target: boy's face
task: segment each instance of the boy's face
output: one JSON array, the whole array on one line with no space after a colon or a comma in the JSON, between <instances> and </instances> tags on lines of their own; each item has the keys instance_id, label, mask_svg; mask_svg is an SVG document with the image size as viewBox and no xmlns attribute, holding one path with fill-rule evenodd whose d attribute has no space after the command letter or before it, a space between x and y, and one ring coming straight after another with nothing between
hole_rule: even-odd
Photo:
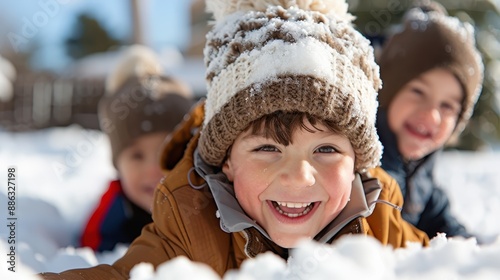
<instances>
[{"instance_id":1,"label":"boy's face","mask_svg":"<svg viewBox=\"0 0 500 280\"><path fill-rule=\"evenodd\" d=\"M117 160L117 166L124 192L127 197L134 203L146 211L150 212L152 206L154 191L156 187L163 175L158 160L159 152L159 148L168 133L159 132L161 133L152 133L144 135L136 139L133 144L129 146L120 153Z\"/></svg>"},{"instance_id":2,"label":"boy's face","mask_svg":"<svg viewBox=\"0 0 500 280\"><path fill-rule=\"evenodd\" d=\"M339 214L349 200L354 173L355 154L350 142L346 137L330 132L322 125L316 125L321 131L317 131L306 120L306 125L316 133L309 132L303 129L297 129L292 136L292 144L285 146L262 136L252 135L249 130L240 134L233 144L230 155L223 166L223 171L234 184L235 195L244 211L261 226L264 228L274 242L283 247L288 248L294 247L300 238L313 238Z\"/></svg>"},{"instance_id":3,"label":"boy's face","mask_svg":"<svg viewBox=\"0 0 500 280\"><path fill-rule=\"evenodd\" d=\"M407 83L395 96L388 109L388 119L389 127L396 136L400 153L405 159L414 160L422 158L427 155L444 146L452 134L456 126L459 115L462 109L462 102L463 96L462 89L457 79L447 70L438 68L428 71Z\"/></svg>"}]
</instances>

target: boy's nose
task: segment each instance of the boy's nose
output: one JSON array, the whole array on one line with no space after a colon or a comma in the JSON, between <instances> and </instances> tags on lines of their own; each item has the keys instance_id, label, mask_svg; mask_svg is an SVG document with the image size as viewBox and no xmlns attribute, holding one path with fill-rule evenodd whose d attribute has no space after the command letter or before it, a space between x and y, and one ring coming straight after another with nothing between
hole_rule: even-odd
<instances>
[{"instance_id":1,"label":"boy's nose","mask_svg":"<svg viewBox=\"0 0 500 280\"><path fill-rule=\"evenodd\" d=\"M311 186L315 184L314 169L308 161L303 160L299 161L293 161L286 165L281 176L282 182L284 186L298 188L307 187Z\"/></svg>"},{"instance_id":2,"label":"boy's nose","mask_svg":"<svg viewBox=\"0 0 500 280\"><path fill-rule=\"evenodd\" d=\"M424 104L421 108L419 114L420 119L426 124L429 125L438 125L441 121L441 115L439 110L436 106L429 104Z\"/></svg>"}]
</instances>

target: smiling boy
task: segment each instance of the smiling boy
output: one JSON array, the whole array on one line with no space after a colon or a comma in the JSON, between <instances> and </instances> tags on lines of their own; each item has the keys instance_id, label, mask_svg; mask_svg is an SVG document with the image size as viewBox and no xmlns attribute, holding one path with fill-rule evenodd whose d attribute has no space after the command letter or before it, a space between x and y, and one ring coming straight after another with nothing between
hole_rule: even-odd
<instances>
[{"instance_id":1,"label":"smiling boy","mask_svg":"<svg viewBox=\"0 0 500 280\"><path fill-rule=\"evenodd\" d=\"M379 60L381 76L384 84L379 93L380 107L377 118L377 126L381 142L385 145L382 160L382 167L397 180L405 200L402 214L405 219L428 234L432 238L438 233L446 233L448 237L459 236L468 237L472 236L460 222L452 214L448 196L435 181L433 173L436 160L447 143L456 140L471 116L475 104L481 91L483 76L483 65L479 52L475 46L474 31L472 26L448 15L444 7L432 0L415 1L414 6L406 13L402 29L389 38L383 49Z\"/></svg>"},{"instance_id":2,"label":"smiling boy","mask_svg":"<svg viewBox=\"0 0 500 280\"><path fill-rule=\"evenodd\" d=\"M65 277L76 276L86 279L126 278L131 268L141 262L149 262L156 266L177 256L183 255L194 261L206 263L221 275L231 269L238 268L244 260L265 252L272 252L286 259L300 240L308 239L323 243L331 243L342 236L353 234L369 235L394 248L403 247L409 240L426 245L429 237L401 218L402 197L397 183L378 166L382 148L375 129L376 97L381 83L369 41L353 29L345 1L277 1L242 1L206 1L208 9L214 13L216 24L207 36L207 43L204 51L208 94L205 103L197 106L165 146L163 166L170 173L157 188L153 210L154 223L145 227L141 235L131 245L125 256L112 265L61 273ZM177 147L186 147L184 153L172 156ZM45 274L46 279L58 279L56 275Z\"/></svg>"},{"instance_id":3,"label":"smiling boy","mask_svg":"<svg viewBox=\"0 0 500 280\"><path fill-rule=\"evenodd\" d=\"M409 160L415 160L420 159L444 146L454 132L462 107L462 103L463 97L461 85L452 73L443 68L436 68L426 72L407 83L395 97L388 109L388 119L390 127L398 139L398 148L403 157Z\"/></svg>"},{"instance_id":4,"label":"smiling boy","mask_svg":"<svg viewBox=\"0 0 500 280\"><path fill-rule=\"evenodd\" d=\"M141 45L133 45L125 48L122 52L115 68L108 76L106 82L106 93L99 102L98 115L101 127L109 140L111 153L111 160L117 171L118 179L112 180L88 219L80 238L80 247L89 247L98 252L114 250L117 244L130 244L140 233L143 226L152 222L151 211L155 189L159 181L165 174L159 166L159 153L162 143L193 105L191 89L182 82L172 77L164 75L158 57L153 50Z\"/></svg>"},{"instance_id":5,"label":"smiling boy","mask_svg":"<svg viewBox=\"0 0 500 280\"><path fill-rule=\"evenodd\" d=\"M341 212L349 200L354 174L355 153L349 139L320 123L313 125L308 121L306 113L290 113L267 116L261 122L254 122L252 128L246 130L237 137L223 166L222 171L234 185L235 196L244 211L257 222L279 246L291 249L300 238L313 238ZM278 121L283 131L275 130L269 124ZM292 136L281 140L277 137L287 133Z\"/></svg>"}]
</instances>

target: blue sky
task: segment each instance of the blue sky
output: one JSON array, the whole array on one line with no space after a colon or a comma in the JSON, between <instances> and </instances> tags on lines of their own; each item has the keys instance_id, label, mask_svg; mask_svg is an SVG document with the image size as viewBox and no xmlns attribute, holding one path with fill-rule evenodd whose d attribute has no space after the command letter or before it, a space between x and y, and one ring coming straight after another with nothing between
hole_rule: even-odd
<instances>
[{"instance_id":1,"label":"blue sky","mask_svg":"<svg viewBox=\"0 0 500 280\"><path fill-rule=\"evenodd\" d=\"M97 18L104 26L110 32L119 39L126 39L131 33L131 20L129 8L129 0L0 0L0 29L0 46L21 50L35 42L37 46L37 51L33 63L36 68L43 69L61 70L70 61L66 56L63 44L64 40L69 36L75 22L76 17L79 13L86 12ZM146 43L157 50L166 47L176 47L182 49L188 44L189 34L189 20L188 16L190 0L140 0L145 15L143 24Z\"/></svg>"}]
</instances>

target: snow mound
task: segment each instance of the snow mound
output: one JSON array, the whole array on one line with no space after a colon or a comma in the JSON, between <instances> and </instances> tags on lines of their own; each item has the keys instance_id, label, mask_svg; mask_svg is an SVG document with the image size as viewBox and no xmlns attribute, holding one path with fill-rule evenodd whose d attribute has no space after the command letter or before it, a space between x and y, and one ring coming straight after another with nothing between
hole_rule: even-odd
<instances>
[{"instance_id":1,"label":"snow mound","mask_svg":"<svg viewBox=\"0 0 500 280\"><path fill-rule=\"evenodd\" d=\"M131 273L131 280L186 279L211 280L215 279L232 280L249 280L330 279L376 279L385 280L416 279L500 279L500 239L493 243L486 245L477 245L476 239L448 238L443 234L433 238L430 246L425 248L418 244L410 243L408 247L394 250L390 247L384 246L374 238L360 235L347 236L340 239L332 245L325 245L310 241L304 241L291 253L291 257L286 261L269 252L244 261L240 269L228 271L221 279L211 268L204 264L192 262L185 257L178 257L159 266L156 273L151 264L142 263L135 266Z\"/></svg>"}]
</instances>

